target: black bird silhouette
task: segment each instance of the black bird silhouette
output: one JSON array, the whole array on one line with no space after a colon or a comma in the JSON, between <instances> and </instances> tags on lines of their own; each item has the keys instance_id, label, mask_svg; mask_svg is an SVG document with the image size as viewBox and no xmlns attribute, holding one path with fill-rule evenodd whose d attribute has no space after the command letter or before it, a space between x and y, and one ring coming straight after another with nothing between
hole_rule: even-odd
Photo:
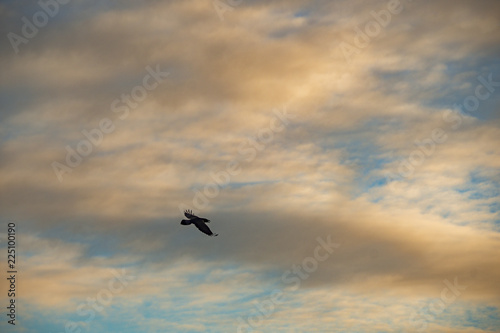
<instances>
[{"instance_id":1,"label":"black bird silhouette","mask_svg":"<svg viewBox=\"0 0 500 333\"><path fill-rule=\"evenodd\" d=\"M202 232L210 236L218 236L218 234L214 234L206 224L210 222L211 221L205 218L201 218L193 214L191 210L185 210L184 215L189 219L187 220L182 219L181 224L184 225L188 225L193 224Z\"/></svg>"}]
</instances>

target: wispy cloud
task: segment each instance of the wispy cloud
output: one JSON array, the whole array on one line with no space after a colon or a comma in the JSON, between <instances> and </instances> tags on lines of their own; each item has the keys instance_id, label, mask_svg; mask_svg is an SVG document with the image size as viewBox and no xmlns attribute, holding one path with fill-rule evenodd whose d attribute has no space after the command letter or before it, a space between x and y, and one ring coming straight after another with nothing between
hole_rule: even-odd
<instances>
[{"instance_id":1,"label":"wispy cloud","mask_svg":"<svg viewBox=\"0 0 500 333\"><path fill-rule=\"evenodd\" d=\"M389 12L398 1L220 1L218 11L213 1L113 2L48 0L33 3L1 2L0 91L2 102L0 133L0 209L3 222L15 221L19 229L19 250L23 264L21 326L25 332L62 331L69 322L87 332L173 331L178 332L236 332L240 321L278 288L282 274L314 252L318 235L329 235L342 244L331 260L324 261L257 329L264 332L409 331L424 327L428 332L488 332L498 328L499 233L500 209L499 88L500 4L494 1L400 1L401 12ZM217 225L217 240L181 229L179 207L193 204L193 197L211 183L217 183L218 193L196 209ZM124 269L137 279L89 322L76 309L106 289L114 271ZM444 280L455 280L468 287L440 313L426 311L441 297ZM30 20L48 4L59 4L57 15L47 15L48 20L33 37L22 36L23 16ZM274 112L285 105L293 118L279 133ZM251 158L238 172L218 183L231 161ZM372 20L381 26L364 47L355 44L361 37ZM81 157L77 167L66 165L67 146ZM60 183L53 167L54 161L71 168ZM30 40L13 49L10 31ZM342 42L359 48L346 63ZM102 119L113 121L113 133L104 133ZM5 230L0 230L0 250L4 250ZM408 319L417 312L418 328ZM166 73L155 82L153 71Z\"/></svg>"}]
</instances>

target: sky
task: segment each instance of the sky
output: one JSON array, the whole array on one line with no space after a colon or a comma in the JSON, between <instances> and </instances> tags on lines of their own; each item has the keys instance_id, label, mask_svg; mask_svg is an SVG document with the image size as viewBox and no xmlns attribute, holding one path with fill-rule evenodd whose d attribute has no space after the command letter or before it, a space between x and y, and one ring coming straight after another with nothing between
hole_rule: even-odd
<instances>
[{"instance_id":1,"label":"sky","mask_svg":"<svg viewBox=\"0 0 500 333\"><path fill-rule=\"evenodd\" d=\"M389 0L277 0L95 1L72 0L4 1L0 1L0 171L1 331L30 333L141 332L411 332L466 333L500 332L500 2L491 0ZM7 271L8 227L13 224L16 234L15 326L8 322L10 277ZM185 209L210 220L209 226L219 237L209 237L192 226L180 225Z\"/></svg>"}]
</instances>

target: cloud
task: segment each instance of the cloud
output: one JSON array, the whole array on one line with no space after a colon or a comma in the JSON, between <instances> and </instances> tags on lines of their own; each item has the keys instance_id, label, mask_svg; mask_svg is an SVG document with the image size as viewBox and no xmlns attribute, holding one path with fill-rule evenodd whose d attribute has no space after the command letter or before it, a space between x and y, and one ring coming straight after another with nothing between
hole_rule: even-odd
<instances>
[{"instance_id":1,"label":"cloud","mask_svg":"<svg viewBox=\"0 0 500 333\"><path fill-rule=\"evenodd\" d=\"M251 301L259 300L279 285L282 274L312 254L317 236L330 236L342 245L266 323L273 331L288 330L288 320L304 331L322 331L329 327L360 331L409 330L408 317L412 310L440 297L443 280L457 278L468 287L446 314L429 323L434 332L483 331L489 328L467 320L453 326L454 320L470 309L483 322L487 306L498 307L498 193L499 174L497 91L474 112L457 113L455 105L474 93L478 76L498 78L498 4L491 1L404 2L404 9L348 62L338 47L341 42L355 43L356 27L362 29L374 17L369 13L387 8L387 1L294 1L245 1L220 20L210 1L123 2L105 5L92 2L72 1L15 55L5 37L0 48L0 89L5 106L0 113L0 177L2 218L18 223L23 241L19 249L25 256L24 288L33 313L66 312L58 317L58 325L75 318L73 307L106 286L110 268L126 267L140 277L93 325L103 331L127 330L113 318L130 318L152 329L178 331L234 331L236 317L251 312ZM179 205L193 206L195 193L214 181L211 174L224 170L231 160L240 160L241 171L196 213L210 218L219 236L215 242L193 228L180 226ZM60 183L51 165L55 161L66 165L67 146L74 148L87 137L81 131L96 129L103 118L109 118L115 127ZM149 65L170 73L124 120L111 104L142 84ZM294 118L248 162L242 152L275 117L274 111L286 108ZM438 127L448 136L407 176L399 175L400 164L421 148L414 142L429 139ZM1 4L2 34L22 29L21 16L31 17L38 7ZM160 309L148 318L151 306ZM150 309L133 313L134 306Z\"/></svg>"}]
</instances>

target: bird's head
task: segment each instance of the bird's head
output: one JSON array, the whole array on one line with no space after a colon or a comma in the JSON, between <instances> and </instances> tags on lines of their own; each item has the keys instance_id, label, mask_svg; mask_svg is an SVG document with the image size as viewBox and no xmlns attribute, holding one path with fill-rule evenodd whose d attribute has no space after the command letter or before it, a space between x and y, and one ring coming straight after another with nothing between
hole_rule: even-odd
<instances>
[{"instance_id":1,"label":"bird's head","mask_svg":"<svg viewBox=\"0 0 500 333\"><path fill-rule=\"evenodd\" d=\"M210 222L210 220L205 218L203 218L203 221L206 222Z\"/></svg>"}]
</instances>

